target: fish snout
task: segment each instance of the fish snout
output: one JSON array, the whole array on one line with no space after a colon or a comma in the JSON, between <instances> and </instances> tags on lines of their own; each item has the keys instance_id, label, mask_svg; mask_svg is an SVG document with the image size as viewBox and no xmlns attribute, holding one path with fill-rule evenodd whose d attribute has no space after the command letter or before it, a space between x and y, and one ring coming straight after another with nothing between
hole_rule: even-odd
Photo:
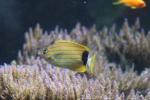
<instances>
[{"instance_id":1,"label":"fish snout","mask_svg":"<svg viewBox=\"0 0 150 100\"><path fill-rule=\"evenodd\" d=\"M146 7L146 3L145 2L141 2L139 5L140 8Z\"/></svg>"},{"instance_id":2,"label":"fish snout","mask_svg":"<svg viewBox=\"0 0 150 100\"><path fill-rule=\"evenodd\" d=\"M45 48L43 49L38 50L38 54L37 52L38 56L43 57L47 54L47 49Z\"/></svg>"}]
</instances>

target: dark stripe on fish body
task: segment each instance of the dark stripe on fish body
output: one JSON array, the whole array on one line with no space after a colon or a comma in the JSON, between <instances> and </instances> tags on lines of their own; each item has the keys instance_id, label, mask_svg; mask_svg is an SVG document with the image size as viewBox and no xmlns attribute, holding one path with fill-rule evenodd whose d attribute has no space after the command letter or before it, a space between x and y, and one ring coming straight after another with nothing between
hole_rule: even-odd
<instances>
[{"instance_id":1,"label":"dark stripe on fish body","mask_svg":"<svg viewBox=\"0 0 150 100\"><path fill-rule=\"evenodd\" d=\"M82 53L66 53L62 52L63 53L59 52L61 53L57 53L53 52L55 53L48 53L51 55L58 55L56 54L61 55L79 55L80 54L82 57Z\"/></svg>"},{"instance_id":2,"label":"dark stripe on fish body","mask_svg":"<svg viewBox=\"0 0 150 100\"><path fill-rule=\"evenodd\" d=\"M81 60L81 57L71 57L69 56L68 58L67 55L66 56L56 56L55 59L58 59L59 60L59 59L74 59L75 60L75 59L78 59ZM72 56L72 55L71 56Z\"/></svg>"},{"instance_id":3,"label":"dark stripe on fish body","mask_svg":"<svg viewBox=\"0 0 150 100\"><path fill-rule=\"evenodd\" d=\"M57 53L55 52L59 53L60 52L65 53L65 52L69 53L69 52L74 54L75 53L80 53L81 52L82 54L83 50L52 50L48 52L53 52Z\"/></svg>"},{"instance_id":4,"label":"dark stripe on fish body","mask_svg":"<svg viewBox=\"0 0 150 100\"><path fill-rule=\"evenodd\" d=\"M65 51L84 51L82 50L73 50L75 49L71 50L65 50L63 49L53 50L52 49L49 51L53 52L62 50Z\"/></svg>"},{"instance_id":5,"label":"dark stripe on fish body","mask_svg":"<svg viewBox=\"0 0 150 100\"><path fill-rule=\"evenodd\" d=\"M77 49L73 48L71 49L53 49L47 50L51 52L60 51L75 51L73 52L78 51L86 51L82 49Z\"/></svg>"},{"instance_id":6,"label":"dark stripe on fish body","mask_svg":"<svg viewBox=\"0 0 150 100\"><path fill-rule=\"evenodd\" d=\"M61 50L63 51L58 50L60 51L49 52L48 54L55 54L58 55L56 54L61 55L82 55L82 52L72 52Z\"/></svg>"},{"instance_id":7,"label":"dark stripe on fish body","mask_svg":"<svg viewBox=\"0 0 150 100\"><path fill-rule=\"evenodd\" d=\"M81 50L86 49L88 48L81 47L81 48L74 46L70 46L66 48L77 48ZM53 49L60 48L59 44L58 46L52 46L49 48ZM61 44L61 46L62 46L62 45Z\"/></svg>"},{"instance_id":8,"label":"dark stripe on fish body","mask_svg":"<svg viewBox=\"0 0 150 100\"><path fill-rule=\"evenodd\" d=\"M78 58L56 58L56 60L66 60L64 61L69 60L81 60Z\"/></svg>"},{"instance_id":9,"label":"dark stripe on fish body","mask_svg":"<svg viewBox=\"0 0 150 100\"><path fill-rule=\"evenodd\" d=\"M89 52L88 51L84 51L82 55L82 59L83 65L86 65L87 63L88 56Z\"/></svg>"},{"instance_id":10,"label":"dark stripe on fish body","mask_svg":"<svg viewBox=\"0 0 150 100\"><path fill-rule=\"evenodd\" d=\"M55 63L59 63L60 65L60 63L69 64L76 64L79 63L77 64L82 63L80 60L75 62L76 61L62 61L59 60L55 61Z\"/></svg>"},{"instance_id":11,"label":"dark stripe on fish body","mask_svg":"<svg viewBox=\"0 0 150 100\"><path fill-rule=\"evenodd\" d=\"M68 60L70 61L62 60L58 60L54 62L65 63L63 62L67 63L71 63L82 62L79 60L75 60L77 61L71 60L73 61Z\"/></svg>"}]
</instances>

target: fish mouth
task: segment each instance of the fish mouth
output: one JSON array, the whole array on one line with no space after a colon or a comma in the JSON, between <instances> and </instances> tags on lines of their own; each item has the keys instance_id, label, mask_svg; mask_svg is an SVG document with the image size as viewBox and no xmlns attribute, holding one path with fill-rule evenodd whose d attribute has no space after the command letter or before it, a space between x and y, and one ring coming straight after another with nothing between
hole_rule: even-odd
<instances>
[{"instance_id":1,"label":"fish mouth","mask_svg":"<svg viewBox=\"0 0 150 100\"><path fill-rule=\"evenodd\" d=\"M46 55L46 49L45 48L43 49L38 50L37 55L41 57L45 57Z\"/></svg>"},{"instance_id":2,"label":"fish mouth","mask_svg":"<svg viewBox=\"0 0 150 100\"><path fill-rule=\"evenodd\" d=\"M146 7L146 4L144 3L143 7Z\"/></svg>"},{"instance_id":3,"label":"fish mouth","mask_svg":"<svg viewBox=\"0 0 150 100\"><path fill-rule=\"evenodd\" d=\"M142 8L146 7L146 3L142 2L144 3L140 3L139 7Z\"/></svg>"}]
</instances>

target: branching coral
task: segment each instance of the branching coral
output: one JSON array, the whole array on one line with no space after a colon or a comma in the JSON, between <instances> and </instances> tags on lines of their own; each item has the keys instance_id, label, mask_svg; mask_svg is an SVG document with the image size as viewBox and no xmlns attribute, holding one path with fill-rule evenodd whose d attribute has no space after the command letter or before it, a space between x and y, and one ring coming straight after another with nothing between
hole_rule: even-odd
<instances>
[{"instance_id":1,"label":"branching coral","mask_svg":"<svg viewBox=\"0 0 150 100\"><path fill-rule=\"evenodd\" d=\"M139 31L140 29L139 19L138 18L134 26L130 27L126 19L123 26L120 30L119 34L110 31L111 34L106 36L107 40L103 42L105 47L106 53L108 55L109 59L114 60L118 59L118 63L119 62L126 66L126 65L130 64L134 64L136 71L137 69L139 73L140 72L146 67L149 67L150 63L149 61L150 57L150 35L149 31L147 35L146 36L144 30Z\"/></svg>"},{"instance_id":2,"label":"branching coral","mask_svg":"<svg viewBox=\"0 0 150 100\"><path fill-rule=\"evenodd\" d=\"M143 100L150 97L149 93L150 85L150 81L149 76L150 78L149 70L145 73L139 76L132 71L132 70L128 72L123 73L121 70L116 68L115 65L103 65L103 71L100 73L98 73L96 78L94 79L87 79L86 76L82 77L80 75L76 75L75 72L65 69L58 68L53 66L49 64L46 64L45 61L38 58L33 58L32 57L31 62L36 62L36 64L28 65L14 65L16 64L9 65L5 64L3 67L2 65L0 71L1 77L0 75L1 83L0 88L1 94L1 98L4 99L10 98L13 99L19 99L23 100L30 99L36 100L37 99L43 99L47 100L47 99L51 100L52 99L63 100L70 99L74 100L79 99L115 99L119 100L126 99L132 99L132 98L136 99L140 99L142 98ZM99 67L98 64L97 67Z\"/></svg>"},{"instance_id":3,"label":"branching coral","mask_svg":"<svg viewBox=\"0 0 150 100\"><path fill-rule=\"evenodd\" d=\"M71 31L63 30L58 27L56 27L54 31L49 32L43 32L43 31L38 24L35 30L30 29L25 36L26 41L23 47L23 50L18 53L18 58L17 62L13 61L11 64L7 64L1 65L0 72L0 99L19 99L24 100L29 99L38 100L36 99L49 100L73 100L84 99L109 100L132 100L130 99L141 100L150 99L150 69L146 69L141 75L137 75L132 68L124 72L122 70L122 66L127 66L131 60L131 62L135 68L138 64L142 66L149 65L148 58L149 60L149 35L145 35L144 33L139 31L139 21L137 20L136 24L130 28L126 20L118 35L114 26L110 29L106 28L99 32L95 28L95 26L89 29L83 27L79 24ZM90 48L97 47L97 56L94 69L96 78L88 78L84 75L82 76L70 70L66 69L62 69L54 66L45 61L46 60L38 55L39 50L40 50L46 46L51 44L58 39L65 39L75 41L86 45ZM114 58L120 59L119 63L109 63L110 59L116 60ZM116 67L120 65L121 67Z\"/></svg>"}]
</instances>

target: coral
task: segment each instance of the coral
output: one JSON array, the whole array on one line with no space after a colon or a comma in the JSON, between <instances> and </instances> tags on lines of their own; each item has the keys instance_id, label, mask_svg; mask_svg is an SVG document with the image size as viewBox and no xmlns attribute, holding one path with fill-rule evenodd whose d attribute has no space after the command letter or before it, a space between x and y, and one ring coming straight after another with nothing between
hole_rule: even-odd
<instances>
[{"instance_id":1,"label":"coral","mask_svg":"<svg viewBox=\"0 0 150 100\"><path fill-rule=\"evenodd\" d=\"M4 66L1 66L0 72L1 86L0 84L1 98L4 99L10 98L13 99L22 99L20 100L31 99L35 100L38 99L50 99L48 100L55 99L62 100L62 99L66 100L70 99L75 100L80 98L81 99L115 99L120 100L125 99L129 99L133 98L137 100L138 99L144 99L149 98L150 81L149 76L150 78L150 73L149 69L148 71L139 76L131 70L131 71L123 73L121 69L117 69L114 64L104 65L103 64L103 68L101 68L102 72L98 73L96 79L87 79L84 75L84 77L79 76L81 75L75 76L75 72L65 69L58 68L46 63L45 61L40 59L41 58L34 58L30 59L31 62L35 62L35 64L29 65L23 65L25 64L18 65L14 64L10 65L5 64ZM98 64L97 67L99 67Z\"/></svg>"},{"instance_id":2,"label":"coral","mask_svg":"<svg viewBox=\"0 0 150 100\"><path fill-rule=\"evenodd\" d=\"M109 30L106 26L102 31L97 31L95 27L89 28L82 26L78 23L74 29L69 32L66 30L61 29L57 26L53 31L47 32L43 32L43 31L38 24L34 30L31 27L25 35L25 43L23 46L23 50L19 51L18 55L18 59L11 62L11 64L5 64L0 66L0 99L12 99L16 100L19 99L23 100L30 99L35 100L39 99L46 100L76 100L80 99L83 100L88 99L105 100L132 100L130 99L139 100L146 100L150 99L150 69L148 68L139 75L133 69L140 66L142 67L150 65L149 64L148 60L150 56L149 53L149 34L145 35L143 29L142 32L139 31L140 27L139 21L137 18L136 24L130 27L126 19L123 26L120 30L120 32L116 32L114 24ZM94 69L95 74L96 78L89 78L85 75L82 76L73 71L66 69L56 67L50 64L44 59L39 55L39 51L45 47L51 44L57 39L65 39L75 41L82 44L87 45L90 49L96 47L97 56ZM122 70L123 67L130 66L131 63L134 66L127 70L123 71Z\"/></svg>"},{"instance_id":3,"label":"coral","mask_svg":"<svg viewBox=\"0 0 150 100\"><path fill-rule=\"evenodd\" d=\"M79 99L111 99L111 100L115 99L119 100L130 99L146 99L150 97L149 93L150 85L150 70L148 70L144 73L139 76L132 70L128 72L123 73L120 69L115 67L115 64L111 64L101 65L101 67L97 65L96 67L99 67L99 71L101 71L95 76L98 76L94 79L87 79L86 76L81 77L80 75L76 75L76 73L72 71L65 69L58 68L46 63L45 61L37 57L37 58L28 59L32 62L32 65L23 65L25 64L18 65L14 64L8 65L6 64L2 66L1 65L0 74L1 83L0 88L1 94L0 98L3 99L19 99L23 100L30 99L34 100L39 99L51 100L53 99L62 100L66 100L70 99L74 100Z\"/></svg>"},{"instance_id":4,"label":"coral","mask_svg":"<svg viewBox=\"0 0 150 100\"><path fill-rule=\"evenodd\" d=\"M86 45L91 48L98 47L97 51L99 56L100 55L104 57L101 57L107 60L107 58L110 62L114 62L123 65L122 69L126 69L128 65L130 68L133 64L135 68L139 73L146 67L149 67L150 63L149 61L150 57L150 41L149 36L150 38L149 31L147 35L146 36L143 28L140 32L140 23L138 17L134 25L130 27L126 18L123 26L118 33L117 31L116 33L116 27L114 24L109 30L106 26L102 31L97 31L94 25L93 27L88 29L83 26L83 27L78 23L75 28L71 31L69 32L66 30L61 29L57 27L52 31L43 33L43 32L39 25L38 24L34 31L31 29L25 34L26 42L23 48L23 55L25 59L26 57L27 56L36 55L39 50L52 43L56 40L59 39L63 39L72 40L83 44Z\"/></svg>"},{"instance_id":5,"label":"coral","mask_svg":"<svg viewBox=\"0 0 150 100\"><path fill-rule=\"evenodd\" d=\"M138 72L141 72L144 68L149 67L150 63L149 61L150 57L150 34L148 31L147 35L142 28L140 32L139 30L140 30L139 18L131 28L129 25L127 19L126 19L122 28L118 34L116 32L111 32L110 30L110 35L104 36L106 37L106 41L103 42L104 44L105 49L109 59L112 60L112 61L117 59L117 61L121 63L126 66L130 64L134 64L135 68L136 70L137 68ZM112 30L114 31L114 29Z\"/></svg>"}]
</instances>

